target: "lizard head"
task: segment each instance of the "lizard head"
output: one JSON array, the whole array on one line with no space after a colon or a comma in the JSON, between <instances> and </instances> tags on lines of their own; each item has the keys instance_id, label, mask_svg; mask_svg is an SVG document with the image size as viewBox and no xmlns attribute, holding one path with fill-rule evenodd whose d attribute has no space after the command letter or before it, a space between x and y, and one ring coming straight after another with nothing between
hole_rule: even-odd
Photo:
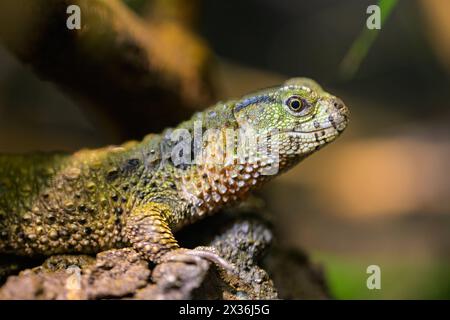
<instances>
[{"instance_id":1,"label":"lizard head","mask_svg":"<svg viewBox=\"0 0 450 320\"><path fill-rule=\"evenodd\" d=\"M338 137L346 127L348 122L348 109L340 99L326 92L315 81L305 78L295 78L287 81L281 86L263 90L247 96L236 102L234 109L234 115L240 127L250 127L259 137L271 131L277 136L279 164L281 169L289 167Z\"/></svg>"}]
</instances>

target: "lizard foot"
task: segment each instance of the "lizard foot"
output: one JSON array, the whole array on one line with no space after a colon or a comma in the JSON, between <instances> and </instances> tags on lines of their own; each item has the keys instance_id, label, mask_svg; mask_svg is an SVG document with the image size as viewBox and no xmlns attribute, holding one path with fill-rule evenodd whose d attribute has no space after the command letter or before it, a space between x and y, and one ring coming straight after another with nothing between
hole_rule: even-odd
<instances>
[{"instance_id":1,"label":"lizard foot","mask_svg":"<svg viewBox=\"0 0 450 320\"><path fill-rule=\"evenodd\" d=\"M232 274L236 274L236 267L231 263L221 257L213 247L200 246L192 249L179 248L168 252L162 257L161 262L177 262L192 263L196 263L198 258L201 258L209 261L213 263L220 268Z\"/></svg>"}]
</instances>

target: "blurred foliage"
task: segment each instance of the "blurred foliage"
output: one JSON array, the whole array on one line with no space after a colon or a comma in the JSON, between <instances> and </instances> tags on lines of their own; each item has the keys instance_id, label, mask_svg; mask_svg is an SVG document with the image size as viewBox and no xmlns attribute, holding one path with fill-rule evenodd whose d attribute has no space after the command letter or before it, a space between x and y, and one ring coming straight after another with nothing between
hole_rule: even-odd
<instances>
[{"instance_id":1,"label":"blurred foliage","mask_svg":"<svg viewBox=\"0 0 450 320\"><path fill-rule=\"evenodd\" d=\"M148 1L149 0L123 0L121 1L131 9L137 13L141 12L143 8L147 5Z\"/></svg>"},{"instance_id":2,"label":"blurred foliage","mask_svg":"<svg viewBox=\"0 0 450 320\"><path fill-rule=\"evenodd\" d=\"M339 255L321 252L312 254L313 259L325 266L325 274L333 297L337 299L447 299L450 295L450 275L448 272L450 265L449 261L429 260L402 260L397 257L383 257L374 259L373 255L362 257ZM381 290L369 290L366 286L366 280L370 275L365 272L367 267L372 264L377 264L381 270Z\"/></svg>"},{"instance_id":3,"label":"blurred foliage","mask_svg":"<svg viewBox=\"0 0 450 320\"><path fill-rule=\"evenodd\" d=\"M362 62L367 55L370 48L374 42L381 30L373 29L372 31L365 26L364 27L360 34L357 38L353 43L351 47L343 59L341 63L340 68L341 77L345 79L351 79L355 74L358 70ZM397 4L397 0L379 0L380 13L381 19L381 27Z\"/></svg>"}]
</instances>

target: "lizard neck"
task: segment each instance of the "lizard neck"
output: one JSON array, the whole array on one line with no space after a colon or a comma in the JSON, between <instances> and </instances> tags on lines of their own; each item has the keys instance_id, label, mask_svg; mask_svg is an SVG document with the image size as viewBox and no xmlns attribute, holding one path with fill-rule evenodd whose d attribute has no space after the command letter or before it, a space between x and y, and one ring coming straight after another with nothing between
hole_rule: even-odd
<instances>
[{"instance_id":1,"label":"lizard neck","mask_svg":"<svg viewBox=\"0 0 450 320\"><path fill-rule=\"evenodd\" d=\"M239 125L233 113L234 103L219 104L196 115L188 122L182 124L176 129L186 129L194 134L194 140L187 149L192 150L192 163L187 166L178 166L175 175L179 177L179 185L182 195L190 204L191 209L189 214L191 219L195 219L218 210L245 198L251 191L270 179L272 175L266 170L272 168L274 161L269 157L257 156L249 157L245 150L239 149L243 144L243 139L249 138ZM198 128L202 128L200 138L197 133ZM175 148L171 150L178 152Z\"/></svg>"},{"instance_id":2,"label":"lizard neck","mask_svg":"<svg viewBox=\"0 0 450 320\"><path fill-rule=\"evenodd\" d=\"M251 159L242 155L238 149L241 144L240 138L242 128L234 116L234 101L225 104L220 103L200 113L195 114L191 119L182 123L175 128L166 130L160 135L150 136L143 141L136 150L139 154L144 155L145 170L136 188L139 194L146 193L153 180L157 182L153 191L144 197L143 201L153 201L152 197L176 203L177 211L171 219L170 224L176 228L245 198L251 190L256 188L272 177L264 171L273 164L270 159L260 157Z\"/></svg>"},{"instance_id":3,"label":"lizard neck","mask_svg":"<svg viewBox=\"0 0 450 320\"><path fill-rule=\"evenodd\" d=\"M249 163L233 163L221 166L204 164L198 165L187 174L182 177L183 192L193 205L191 214L194 218L203 216L214 212L224 207L232 204L247 197L251 190L255 189L265 182L269 180L272 176L262 174L263 169L262 165Z\"/></svg>"}]
</instances>

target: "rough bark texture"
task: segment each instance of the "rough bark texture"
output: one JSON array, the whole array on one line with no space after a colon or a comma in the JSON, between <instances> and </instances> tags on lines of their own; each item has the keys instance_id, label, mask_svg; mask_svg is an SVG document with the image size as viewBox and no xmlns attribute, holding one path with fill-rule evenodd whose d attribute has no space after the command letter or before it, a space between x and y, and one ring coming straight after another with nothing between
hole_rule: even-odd
<instances>
[{"instance_id":1,"label":"rough bark texture","mask_svg":"<svg viewBox=\"0 0 450 320\"><path fill-rule=\"evenodd\" d=\"M111 131L120 133L118 139L140 138L150 131L157 132L169 125L173 125L187 118L194 110L198 110L213 102L214 94L211 73L211 53L204 43L181 24L172 19L168 20L159 19L145 20L139 17L117 0L7 0L0 2L0 39L9 50L42 78L53 82L78 101L95 117L95 121ZM78 5L81 10L81 30L69 30L66 26L66 21L69 16L66 12L68 5Z\"/></svg>"},{"instance_id":2,"label":"rough bark texture","mask_svg":"<svg viewBox=\"0 0 450 320\"><path fill-rule=\"evenodd\" d=\"M272 246L273 234L268 223L252 214L239 212L239 218L235 213L230 212L207 219L180 234L183 243L212 245L226 258L237 266L238 275L231 275L218 269L202 258L191 257L190 263L180 262L166 262L152 267L140 259L137 253L131 249L110 250L100 253L95 257L80 255L63 255L50 257L40 266L22 271L18 276L10 276L0 290L0 299L171 299L287 299L322 299L328 296L321 272L300 252L285 250L276 246Z\"/></svg>"}]
</instances>

